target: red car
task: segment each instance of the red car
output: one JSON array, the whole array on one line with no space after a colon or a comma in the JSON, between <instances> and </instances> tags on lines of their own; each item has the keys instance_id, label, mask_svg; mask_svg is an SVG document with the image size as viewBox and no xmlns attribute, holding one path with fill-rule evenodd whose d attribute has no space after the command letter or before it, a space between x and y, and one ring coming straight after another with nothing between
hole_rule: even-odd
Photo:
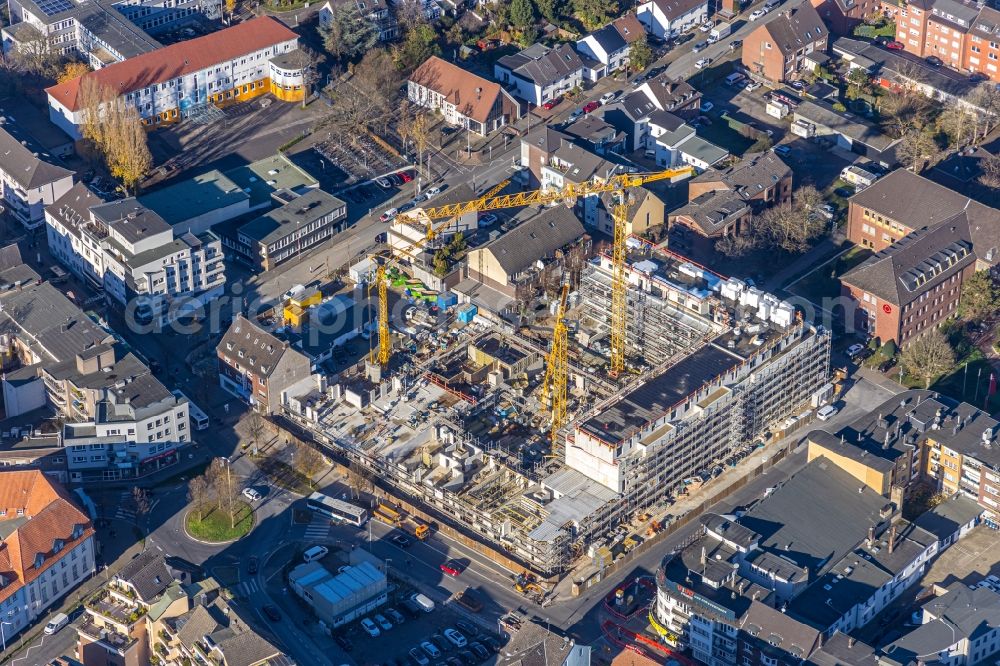
<instances>
[{"instance_id":1,"label":"red car","mask_svg":"<svg viewBox=\"0 0 1000 666\"><path fill-rule=\"evenodd\" d=\"M594 111L600 107L600 103L597 101L593 101L583 106L583 113L588 114Z\"/></svg>"},{"instance_id":2,"label":"red car","mask_svg":"<svg viewBox=\"0 0 1000 666\"><path fill-rule=\"evenodd\" d=\"M542 105L545 110L551 110L560 103L561 103L562 99L561 97L556 97L546 102Z\"/></svg>"},{"instance_id":3,"label":"red car","mask_svg":"<svg viewBox=\"0 0 1000 666\"><path fill-rule=\"evenodd\" d=\"M399 172L399 174L403 181L404 182L409 182L413 180L413 178L412 174L406 171Z\"/></svg>"},{"instance_id":4,"label":"red car","mask_svg":"<svg viewBox=\"0 0 1000 666\"><path fill-rule=\"evenodd\" d=\"M463 564L453 559L451 559L440 565L440 570L449 575L455 577L459 576L465 568Z\"/></svg>"},{"instance_id":5,"label":"red car","mask_svg":"<svg viewBox=\"0 0 1000 666\"><path fill-rule=\"evenodd\" d=\"M898 41L890 41L885 43L885 47L890 50L904 50L904 44Z\"/></svg>"}]
</instances>

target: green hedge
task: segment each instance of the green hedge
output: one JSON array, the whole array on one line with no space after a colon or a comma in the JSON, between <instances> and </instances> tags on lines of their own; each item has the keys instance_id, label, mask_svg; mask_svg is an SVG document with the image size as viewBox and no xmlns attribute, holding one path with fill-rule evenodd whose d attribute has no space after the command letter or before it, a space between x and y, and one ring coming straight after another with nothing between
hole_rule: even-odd
<instances>
[{"instance_id":1,"label":"green hedge","mask_svg":"<svg viewBox=\"0 0 1000 666\"><path fill-rule=\"evenodd\" d=\"M854 29L854 36L871 39L875 39L879 37L884 37L894 39L896 35L896 25L892 22L876 26L861 24Z\"/></svg>"}]
</instances>

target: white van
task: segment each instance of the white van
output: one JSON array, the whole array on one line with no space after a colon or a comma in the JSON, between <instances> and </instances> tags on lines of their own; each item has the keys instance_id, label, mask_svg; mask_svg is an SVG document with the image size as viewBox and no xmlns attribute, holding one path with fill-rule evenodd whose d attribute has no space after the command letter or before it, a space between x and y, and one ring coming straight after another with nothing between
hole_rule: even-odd
<instances>
[{"instance_id":1,"label":"white van","mask_svg":"<svg viewBox=\"0 0 1000 666\"><path fill-rule=\"evenodd\" d=\"M303 560L306 564L322 558L327 555L329 551L326 547L317 545L306 550L303 554Z\"/></svg>"},{"instance_id":2,"label":"white van","mask_svg":"<svg viewBox=\"0 0 1000 666\"><path fill-rule=\"evenodd\" d=\"M743 81L746 78L744 74L738 72L734 72L729 75L725 78L725 85L732 86Z\"/></svg>"},{"instance_id":3,"label":"white van","mask_svg":"<svg viewBox=\"0 0 1000 666\"><path fill-rule=\"evenodd\" d=\"M47 635L52 635L58 631L69 623L69 617L64 613L58 613L45 627L43 632Z\"/></svg>"},{"instance_id":4,"label":"white van","mask_svg":"<svg viewBox=\"0 0 1000 666\"><path fill-rule=\"evenodd\" d=\"M818 419L822 421L825 421L837 414L840 410L838 408L832 405L826 405L818 410L816 414Z\"/></svg>"}]
</instances>

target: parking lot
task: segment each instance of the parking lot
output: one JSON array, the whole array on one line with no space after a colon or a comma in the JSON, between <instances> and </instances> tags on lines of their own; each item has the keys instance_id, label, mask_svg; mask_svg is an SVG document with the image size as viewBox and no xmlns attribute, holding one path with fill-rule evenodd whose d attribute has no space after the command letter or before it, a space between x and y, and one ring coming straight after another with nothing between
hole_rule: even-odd
<instances>
[{"instance_id":1,"label":"parking lot","mask_svg":"<svg viewBox=\"0 0 1000 666\"><path fill-rule=\"evenodd\" d=\"M468 617L467 611L450 602L446 604L434 603L433 611L427 612L411 599L418 591L394 566L392 560L381 560L364 553L328 543L329 553L318 560L327 570L334 572L347 565L349 560L367 559L389 573L388 602L376 610L328 633L323 629L309 606L288 587L283 575L302 561L303 546L283 549L266 563L264 572L272 599L276 599L276 606L261 609L261 614L280 636L281 622L292 622L306 633L319 652L327 656L333 664L343 663L423 666L443 664L471 666L482 663L499 649L501 644L497 633L485 631Z\"/></svg>"},{"instance_id":2,"label":"parking lot","mask_svg":"<svg viewBox=\"0 0 1000 666\"><path fill-rule=\"evenodd\" d=\"M370 179L406 166L406 162L381 146L369 136L361 134L351 137L340 134L334 135L328 134L327 138L314 144L314 150L330 161L330 164L344 172L351 179L358 181Z\"/></svg>"}]
</instances>

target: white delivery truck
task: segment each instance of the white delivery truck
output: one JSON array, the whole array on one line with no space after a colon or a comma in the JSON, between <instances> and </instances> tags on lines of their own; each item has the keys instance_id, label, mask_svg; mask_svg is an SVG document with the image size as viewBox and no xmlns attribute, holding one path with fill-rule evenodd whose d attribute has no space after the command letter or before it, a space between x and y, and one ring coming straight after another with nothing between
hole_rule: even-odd
<instances>
[{"instance_id":1,"label":"white delivery truck","mask_svg":"<svg viewBox=\"0 0 1000 666\"><path fill-rule=\"evenodd\" d=\"M708 42L714 43L731 34L733 24L721 22L711 29Z\"/></svg>"}]
</instances>

